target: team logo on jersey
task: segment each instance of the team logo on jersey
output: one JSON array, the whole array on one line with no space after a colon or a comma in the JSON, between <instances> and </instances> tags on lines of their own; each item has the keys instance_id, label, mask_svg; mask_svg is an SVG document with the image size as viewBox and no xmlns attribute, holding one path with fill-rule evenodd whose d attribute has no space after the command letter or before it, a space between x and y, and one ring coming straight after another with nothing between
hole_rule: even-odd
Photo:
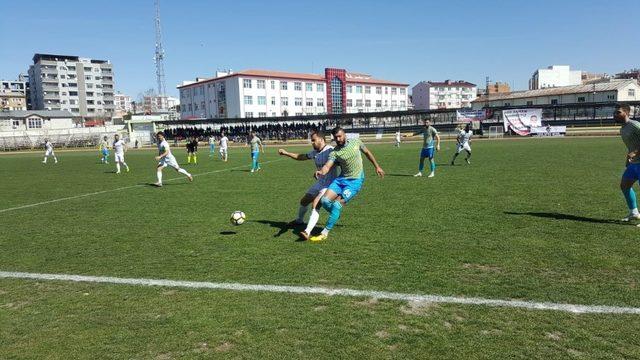
<instances>
[{"instance_id":1,"label":"team logo on jersey","mask_svg":"<svg viewBox=\"0 0 640 360\"><path fill-rule=\"evenodd\" d=\"M352 193L351 194L351 190L347 189L346 188L343 192L344 197L347 198L351 197Z\"/></svg>"}]
</instances>

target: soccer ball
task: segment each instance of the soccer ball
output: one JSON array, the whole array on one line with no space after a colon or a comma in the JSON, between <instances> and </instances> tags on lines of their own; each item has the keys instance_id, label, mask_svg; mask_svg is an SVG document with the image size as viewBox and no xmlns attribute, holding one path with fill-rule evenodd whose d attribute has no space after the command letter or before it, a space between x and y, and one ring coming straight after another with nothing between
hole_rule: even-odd
<instances>
[{"instance_id":1,"label":"soccer ball","mask_svg":"<svg viewBox=\"0 0 640 360\"><path fill-rule=\"evenodd\" d=\"M244 212L240 211L234 211L231 215L230 220L231 224L236 226L240 225L244 223L246 219Z\"/></svg>"}]
</instances>

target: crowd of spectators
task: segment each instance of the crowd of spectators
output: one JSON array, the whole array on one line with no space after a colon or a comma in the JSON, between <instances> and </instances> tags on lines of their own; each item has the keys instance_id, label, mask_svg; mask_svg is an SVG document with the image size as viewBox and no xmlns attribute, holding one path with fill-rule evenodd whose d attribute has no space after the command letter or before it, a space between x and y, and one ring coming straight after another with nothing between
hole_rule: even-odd
<instances>
[{"instance_id":1,"label":"crowd of spectators","mask_svg":"<svg viewBox=\"0 0 640 360\"><path fill-rule=\"evenodd\" d=\"M247 142L250 131L255 131L258 137L263 140L280 141L286 142L288 140L307 139L310 133L317 130L325 131L330 130L333 125L327 121L319 123L296 123L274 124L250 125L223 126L218 129L214 129L210 127L182 127L164 130L167 139L178 141L194 137L200 141L205 141L212 136L219 138L223 132L232 142L238 143Z\"/></svg>"}]
</instances>

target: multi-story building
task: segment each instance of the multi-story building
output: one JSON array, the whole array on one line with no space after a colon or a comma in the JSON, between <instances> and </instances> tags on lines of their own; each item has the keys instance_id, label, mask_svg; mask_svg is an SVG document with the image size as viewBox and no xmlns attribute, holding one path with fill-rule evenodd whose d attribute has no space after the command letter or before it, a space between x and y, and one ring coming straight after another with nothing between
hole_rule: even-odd
<instances>
[{"instance_id":1,"label":"multi-story building","mask_svg":"<svg viewBox=\"0 0 640 360\"><path fill-rule=\"evenodd\" d=\"M639 82L640 82L640 69L630 69L632 70L627 70L620 73L617 73L615 76L616 79L634 79Z\"/></svg>"},{"instance_id":2,"label":"multi-story building","mask_svg":"<svg viewBox=\"0 0 640 360\"><path fill-rule=\"evenodd\" d=\"M466 108L471 107L471 103L477 96L477 85L462 80L456 81L447 80L442 82L423 81L414 86L412 90L412 98L415 110L440 109L445 109Z\"/></svg>"},{"instance_id":3,"label":"multi-story building","mask_svg":"<svg viewBox=\"0 0 640 360\"><path fill-rule=\"evenodd\" d=\"M507 93L512 92L508 83L500 82L493 82L495 83L491 83L487 84L486 90L485 94L490 94Z\"/></svg>"},{"instance_id":4,"label":"multi-story building","mask_svg":"<svg viewBox=\"0 0 640 360\"><path fill-rule=\"evenodd\" d=\"M180 103L178 98L168 96L164 96L154 95L153 96L149 95L143 97L143 108L145 113L157 113L169 111L175 111L177 107Z\"/></svg>"},{"instance_id":5,"label":"multi-story building","mask_svg":"<svg viewBox=\"0 0 640 360\"><path fill-rule=\"evenodd\" d=\"M605 79L600 82L584 85L578 85L512 92L510 93L494 94L488 97L487 96L476 99L473 103L473 109L479 109L490 107L508 107L521 106L554 105L588 103L598 103L624 101L636 101L640 100L640 85L634 80L625 80Z\"/></svg>"},{"instance_id":6,"label":"multi-story building","mask_svg":"<svg viewBox=\"0 0 640 360\"><path fill-rule=\"evenodd\" d=\"M198 79L194 82L184 82L178 88L180 92L180 110L182 119L199 118L228 118L294 116L364 112L373 112L406 110L409 104L408 93L408 84L397 82L375 79L366 74L350 73L343 69L326 68L323 75L257 70L248 70L235 73L217 73L215 78L207 79Z\"/></svg>"},{"instance_id":7,"label":"multi-story building","mask_svg":"<svg viewBox=\"0 0 640 360\"><path fill-rule=\"evenodd\" d=\"M0 109L22 110L31 109L29 98L30 95L28 78L24 75L20 74L17 80L0 80L0 95L3 99L3 104L0 105Z\"/></svg>"},{"instance_id":8,"label":"multi-story building","mask_svg":"<svg viewBox=\"0 0 640 360\"><path fill-rule=\"evenodd\" d=\"M116 117L121 117L128 113L133 112L133 107L131 97L127 95L120 93L116 93L114 96L114 111Z\"/></svg>"},{"instance_id":9,"label":"multi-story building","mask_svg":"<svg viewBox=\"0 0 640 360\"><path fill-rule=\"evenodd\" d=\"M109 61L83 58L75 56L43 54L34 54L33 63L29 69L30 95L33 109L68 110L75 116L92 117L111 117L114 112L114 77L112 65Z\"/></svg>"},{"instance_id":10,"label":"multi-story building","mask_svg":"<svg viewBox=\"0 0 640 360\"><path fill-rule=\"evenodd\" d=\"M582 71L578 70L571 70L569 65L552 65L545 69L539 69L534 72L529 82L529 89L532 90L553 87L557 87L579 85L582 83Z\"/></svg>"}]
</instances>

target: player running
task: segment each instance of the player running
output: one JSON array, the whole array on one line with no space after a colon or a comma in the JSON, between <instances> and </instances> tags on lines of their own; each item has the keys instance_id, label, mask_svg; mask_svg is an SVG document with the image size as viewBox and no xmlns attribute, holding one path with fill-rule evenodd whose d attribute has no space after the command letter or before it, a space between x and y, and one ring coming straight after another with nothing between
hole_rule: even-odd
<instances>
[{"instance_id":1,"label":"player running","mask_svg":"<svg viewBox=\"0 0 640 360\"><path fill-rule=\"evenodd\" d=\"M316 182L307 190L305 194L300 200L300 205L297 219L291 222L294 224L304 224L304 219L308 206L314 202L308 224L305 230L299 235L308 241L311 232L319 220L319 213L315 206L319 202L320 198L337 175L336 167L332 167L328 174L318 178ZM327 145L324 133L315 130L311 135L311 139L313 150L305 154L292 153L280 148L278 153L283 156L287 156L295 160L302 161L313 159L316 166L316 170L320 170L326 163L333 148L331 145Z\"/></svg>"},{"instance_id":2,"label":"player running","mask_svg":"<svg viewBox=\"0 0 640 360\"><path fill-rule=\"evenodd\" d=\"M44 143L45 148L45 152L44 159L42 163L46 164L47 162L48 157L53 157L54 161L54 163L58 163L57 157L55 155L52 143L47 139L45 139L45 145Z\"/></svg>"},{"instance_id":3,"label":"player running","mask_svg":"<svg viewBox=\"0 0 640 360\"><path fill-rule=\"evenodd\" d=\"M436 129L431 125L431 121L428 119L423 119L424 128L421 130L412 134L411 136L415 136L421 134L423 135L423 146L420 155L419 172L413 176L418 177L422 177L424 168L424 160L429 157L430 165L430 174L427 176L430 178L435 176L435 170L436 166L435 161L435 152L440 150L440 136ZM434 138L435 140L435 150L434 147Z\"/></svg>"},{"instance_id":4,"label":"player running","mask_svg":"<svg viewBox=\"0 0 640 360\"><path fill-rule=\"evenodd\" d=\"M621 190L625 198L629 211L629 215L621 220L627 222L631 220L636 220L640 219L640 214L637 207L637 201L635 192L633 188L634 183L640 179L640 122L630 119L630 105L619 105L614 113L614 117L617 122L622 124L620 132L622 140L627 147L626 165L626 169L623 174L620 184Z\"/></svg>"},{"instance_id":5,"label":"player running","mask_svg":"<svg viewBox=\"0 0 640 360\"><path fill-rule=\"evenodd\" d=\"M457 137L457 148L452 160L451 163L452 166L455 165L455 161L457 157L463 150L467 152L467 155L465 159L466 163L470 165L471 150L470 143L473 133L471 129L471 124L467 123L464 129L461 129Z\"/></svg>"},{"instance_id":6,"label":"player running","mask_svg":"<svg viewBox=\"0 0 640 360\"><path fill-rule=\"evenodd\" d=\"M227 162L228 158L228 143L229 139L227 137L224 132L222 132L220 137L219 142L220 147L219 152L221 159L225 162Z\"/></svg>"},{"instance_id":7,"label":"player running","mask_svg":"<svg viewBox=\"0 0 640 360\"><path fill-rule=\"evenodd\" d=\"M121 165L125 166L126 172L129 172L129 168L125 161L124 157L126 149L126 145L124 141L120 138L117 133L114 138L113 148L114 150L114 154L116 166L116 174L121 174Z\"/></svg>"},{"instance_id":8,"label":"player running","mask_svg":"<svg viewBox=\"0 0 640 360\"><path fill-rule=\"evenodd\" d=\"M341 174L332 181L325 193L320 200L321 206L329 212L329 217L325 226L320 235L310 237L309 240L314 242L326 240L330 232L338 221L340 217L343 207L356 196L363 186L364 178L364 168L361 153L363 153L374 166L377 174L382 178L384 177L384 172L369 149L364 145L360 139L354 138L347 140L345 131L341 127L337 127L332 130L332 134L337 145L330 154L326 162L322 168L315 173L316 177L319 178L328 175L334 165L338 165L341 169Z\"/></svg>"},{"instance_id":9,"label":"player running","mask_svg":"<svg viewBox=\"0 0 640 360\"><path fill-rule=\"evenodd\" d=\"M259 163L259 156L260 152L264 153L264 148L260 138L256 135L255 131L250 131L251 136L250 143L251 147L251 151L252 165L251 173L257 172L257 171L261 170Z\"/></svg>"},{"instance_id":10,"label":"player running","mask_svg":"<svg viewBox=\"0 0 640 360\"><path fill-rule=\"evenodd\" d=\"M99 145L100 149L100 154L102 155L101 162L104 164L108 164L109 151L109 147L108 140L107 136L104 136L103 140L101 141Z\"/></svg>"},{"instance_id":11,"label":"player running","mask_svg":"<svg viewBox=\"0 0 640 360\"><path fill-rule=\"evenodd\" d=\"M214 136L212 135L208 138L209 150L209 157L213 157L215 154L215 144L216 140Z\"/></svg>"},{"instance_id":12,"label":"player running","mask_svg":"<svg viewBox=\"0 0 640 360\"><path fill-rule=\"evenodd\" d=\"M159 155L154 158L159 161L157 168L157 181L154 185L161 187L163 186L162 181L162 172L165 167L170 166L174 168L177 172L184 175L192 182L193 178L191 174L186 171L179 166L175 158L172 154L169 145L164 136L163 132L158 132L157 135L158 147Z\"/></svg>"},{"instance_id":13,"label":"player running","mask_svg":"<svg viewBox=\"0 0 640 360\"><path fill-rule=\"evenodd\" d=\"M186 145L187 151L187 162L189 165L193 159L194 166L195 165L197 164L197 155L198 141L196 137L192 137L190 141L189 139Z\"/></svg>"},{"instance_id":14,"label":"player running","mask_svg":"<svg viewBox=\"0 0 640 360\"><path fill-rule=\"evenodd\" d=\"M395 145L396 147L400 147L401 141L401 133L399 129L395 134Z\"/></svg>"}]
</instances>

